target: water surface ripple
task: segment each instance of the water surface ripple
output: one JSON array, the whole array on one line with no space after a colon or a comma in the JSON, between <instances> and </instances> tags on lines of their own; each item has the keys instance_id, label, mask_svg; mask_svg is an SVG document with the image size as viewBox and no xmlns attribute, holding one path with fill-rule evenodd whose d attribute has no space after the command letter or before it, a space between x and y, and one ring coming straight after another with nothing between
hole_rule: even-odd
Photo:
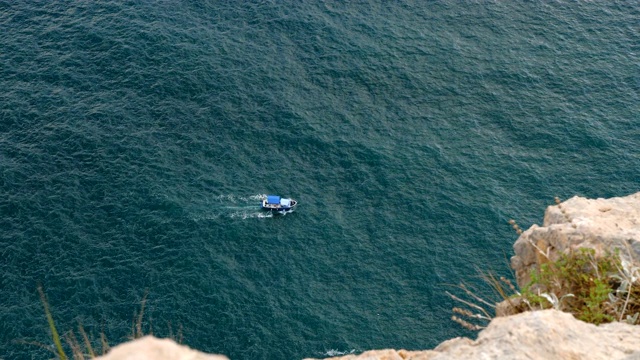
<instances>
[{"instance_id":1,"label":"water surface ripple","mask_svg":"<svg viewBox=\"0 0 640 360\"><path fill-rule=\"evenodd\" d=\"M251 3L206 0L178 2L136 1L0 2L0 316L0 359L43 359L53 355L28 341L52 345L36 286L44 286L59 330L64 333L82 324L96 344L103 331L112 345L126 340L146 289L145 329L163 337L182 331L185 343L206 352L223 353L233 359L293 359L330 356L378 348L427 349L452 336L472 336L450 321L452 302L443 292L461 281L482 287L478 268L509 276L508 261L515 235L505 223L513 217L524 227L539 222L554 196L612 197L636 192L640 160L638 22L640 6L629 2L590 3L376 2L310 4L291 1ZM267 192L299 199L299 210L285 216L271 216L258 210L258 198Z\"/></svg>"}]
</instances>

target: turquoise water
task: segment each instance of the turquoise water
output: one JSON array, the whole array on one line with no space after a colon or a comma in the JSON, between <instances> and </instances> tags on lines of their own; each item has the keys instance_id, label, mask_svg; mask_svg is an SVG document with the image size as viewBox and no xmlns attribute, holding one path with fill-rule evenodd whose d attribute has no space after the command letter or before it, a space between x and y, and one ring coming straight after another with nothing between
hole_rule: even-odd
<instances>
[{"instance_id":1,"label":"turquoise water","mask_svg":"<svg viewBox=\"0 0 640 360\"><path fill-rule=\"evenodd\" d=\"M640 7L633 2L592 3L358 2L354 4L282 2L145 1L69 2L0 2L0 274L0 359L44 359L53 355L26 342L52 343L36 289L39 282L45 288L58 328L64 333L82 324L96 344L102 331L113 345L125 340L147 289L144 327L160 337L183 332L184 343L204 351L225 354L232 359L294 359L320 357L380 348L427 349L452 336L473 336L450 321L452 302L443 292L459 281L479 285L478 268L506 275L515 235L506 223L512 217L523 227L539 222L554 196L612 197L636 192L640 162L639 98L640 90ZM285 216L272 216L259 210L259 197L267 192L290 196L300 201L299 209Z\"/></svg>"}]
</instances>

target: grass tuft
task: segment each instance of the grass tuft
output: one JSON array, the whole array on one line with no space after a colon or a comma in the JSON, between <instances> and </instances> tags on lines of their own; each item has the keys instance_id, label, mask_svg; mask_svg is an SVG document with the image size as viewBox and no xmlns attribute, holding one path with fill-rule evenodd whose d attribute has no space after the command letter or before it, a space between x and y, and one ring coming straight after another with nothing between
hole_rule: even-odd
<instances>
[{"instance_id":1,"label":"grass tuft","mask_svg":"<svg viewBox=\"0 0 640 360\"><path fill-rule=\"evenodd\" d=\"M66 333L63 336L67 346L71 351L72 356L74 360L85 360L87 357L93 359L97 357L96 352L91 344L91 340L80 322L78 322L78 331L82 340L81 344L73 330ZM53 352L59 360L64 360L68 359L63 347L60 336L57 330L42 286L38 285L38 292L45 311L55 348L35 341L18 341L19 343L38 346ZM130 340L137 339L147 335L143 330L143 321L148 293L146 289L142 299L139 313L134 313L134 318ZM103 330L100 334L101 356L109 352L110 347ZM182 343L183 339L182 330L182 326L179 327L177 334L174 334L169 322L170 338L174 339L177 343ZM148 334L153 334L151 323L150 322Z\"/></svg>"},{"instance_id":2,"label":"grass tuft","mask_svg":"<svg viewBox=\"0 0 640 360\"><path fill-rule=\"evenodd\" d=\"M445 292L454 300L467 308L454 307L452 320L468 329L475 330L484 328L485 323L493 318L486 309L495 308L500 315L510 315L522 312L552 308L573 314L576 318L596 325L616 321L624 322L635 325L640 324L640 267L631 261L633 250L626 244L627 256L622 257L619 250L598 255L593 248L579 248L565 253L550 255L551 247L542 239L536 243L529 242L536 250L538 268L530 273L530 282L520 290L507 278L481 273L481 276L502 300L498 307L478 295L476 291L464 285L456 286L464 294L464 298ZM557 196L555 202L567 222L572 224L572 220ZM517 234L522 234L522 230L514 220L507 221ZM484 323L478 324L478 320Z\"/></svg>"},{"instance_id":3,"label":"grass tuft","mask_svg":"<svg viewBox=\"0 0 640 360\"><path fill-rule=\"evenodd\" d=\"M79 331L82 336L85 346L91 358L95 358L96 356L95 352L94 352L88 337L81 323L78 323L78 327Z\"/></svg>"},{"instance_id":4,"label":"grass tuft","mask_svg":"<svg viewBox=\"0 0 640 360\"><path fill-rule=\"evenodd\" d=\"M51 313L49 309L48 303L44 292L40 284L37 288L39 293L40 299L43 305L49 326L51 333L52 338L56 347L57 353L60 360L66 360L67 357L62 347L62 344L60 340L60 337L58 333Z\"/></svg>"},{"instance_id":5,"label":"grass tuft","mask_svg":"<svg viewBox=\"0 0 640 360\"><path fill-rule=\"evenodd\" d=\"M145 292L141 301L141 306L140 311L137 317L137 318L132 326L132 332L131 339L137 339L142 337L145 335L142 330L142 322L144 314L145 307L148 294L148 290L145 290Z\"/></svg>"}]
</instances>

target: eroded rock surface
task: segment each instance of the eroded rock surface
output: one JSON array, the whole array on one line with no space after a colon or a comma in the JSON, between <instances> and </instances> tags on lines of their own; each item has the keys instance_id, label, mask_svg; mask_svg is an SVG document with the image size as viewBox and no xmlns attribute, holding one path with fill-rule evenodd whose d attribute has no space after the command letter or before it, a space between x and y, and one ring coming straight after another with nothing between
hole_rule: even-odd
<instances>
[{"instance_id":1,"label":"eroded rock surface","mask_svg":"<svg viewBox=\"0 0 640 360\"><path fill-rule=\"evenodd\" d=\"M446 360L491 359L511 359L546 360L550 359L593 360L640 359L640 327L621 323L613 323L597 326L577 320L570 314L552 310L543 310L506 317L495 318L486 329L480 332L476 341L465 338L456 338L444 342L434 349L425 351L387 350L369 351L361 354L332 358L330 360Z\"/></svg>"},{"instance_id":2,"label":"eroded rock surface","mask_svg":"<svg viewBox=\"0 0 640 360\"><path fill-rule=\"evenodd\" d=\"M335 360L383 360L502 359L640 359L640 327L618 322L597 326L577 320L570 314L552 310L529 312L515 315L503 309L501 315L511 315L493 319L489 326L479 333L477 340L457 338L446 341L434 349L425 351L387 350L368 351L359 355L349 355L330 359ZM515 255L511 260L519 286L524 287L530 280L530 273L542 263L557 260L561 254L580 248L590 248L596 250L596 256L618 251L624 261L638 264L640 259L640 192L629 196L604 199L591 199L576 197L547 208L542 226L535 225L523 232L514 245Z\"/></svg>"},{"instance_id":3,"label":"eroded rock surface","mask_svg":"<svg viewBox=\"0 0 640 360\"><path fill-rule=\"evenodd\" d=\"M110 350L108 354L97 358L99 360L229 360L225 356L206 354L179 344L169 339L159 339L152 336L146 336L139 339L118 345Z\"/></svg>"},{"instance_id":4,"label":"eroded rock surface","mask_svg":"<svg viewBox=\"0 0 640 360\"><path fill-rule=\"evenodd\" d=\"M559 254L574 249L586 247L595 249L597 254L601 254L619 249L620 255L630 261L637 262L640 257L640 192L629 196L604 199L589 199L581 197L574 197L558 205L550 206L546 209L542 226L535 225L523 232L514 245L515 256L511 258L511 266L515 270L517 282L520 287L524 287L530 280L530 272L538 266L547 254L553 260L557 259Z\"/></svg>"}]
</instances>

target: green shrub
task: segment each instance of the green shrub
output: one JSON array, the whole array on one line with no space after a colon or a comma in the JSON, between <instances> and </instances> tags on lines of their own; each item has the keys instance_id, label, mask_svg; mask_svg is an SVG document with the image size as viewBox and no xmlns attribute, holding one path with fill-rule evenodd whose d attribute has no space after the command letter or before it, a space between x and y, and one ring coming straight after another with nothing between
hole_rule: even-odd
<instances>
[{"instance_id":1,"label":"green shrub","mask_svg":"<svg viewBox=\"0 0 640 360\"><path fill-rule=\"evenodd\" d=\"M594 249L582 248L560 255L556 261L550 260L548 253L543 256L544 262L530 274L531 280L520 292L503 277L498 279L491 274L482 276L487 282L510 308L508 312L512 314L520 312L552 308L573 314L577 319L597 325L614 321L625 321L630 324L637 324L640 316L640 269L627 261L622 259L618 252L608 253L597 257ZM466 321L454 315L453 320L465 327L474 330L482 329L491 318L485 308L486 306L496 308L491 303L479 297L476 292L463 285L457 286L466 294L467 300L446 292L454 300L465 305L468 309L454 308L454 312L477 322L475 323ZM479 319L483 324L476 324Z\"/></svg>"},{"instance_id":2,"label":"green shrub","mask_svg":"<svg viewBox=\"0 0 640 360\"><path fill-rule=\"evenodd\" d=\"M615 291L616 284L611 277L622 267L618 254L607 254L601 257L596 257L594 249L582 248L562 255L558 260L541 264L539 268L531 274L531 281L522 291L523 298L535 308L545 309L553 307L559 310L572 313L575 317L586 322L597 324L614 321L616 319L609 303L609 295Z\"/></svg>"}]
</instances>

